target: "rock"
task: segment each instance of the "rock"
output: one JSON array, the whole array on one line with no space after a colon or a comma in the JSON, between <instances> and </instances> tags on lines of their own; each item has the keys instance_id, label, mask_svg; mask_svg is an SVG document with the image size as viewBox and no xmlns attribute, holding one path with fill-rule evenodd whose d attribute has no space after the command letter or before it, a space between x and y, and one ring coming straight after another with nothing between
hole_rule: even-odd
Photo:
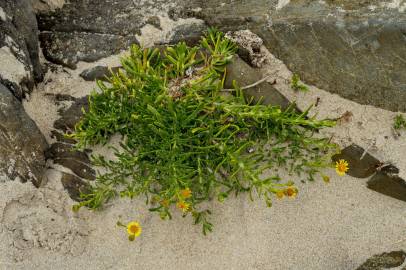
<instances>
[{"instance_id":1,"label":"rock","mask_svg":"<svg viewBox=\"0 0 406 270\"><path fill-rule=\"evenodd\" d=\"M380 255L375 255L370 258L362 265L355 270L380 270L392 268L401 266L405 260L406 258L406 253L403 251L391 251L393 252L378 254Z\"/></svg>"},{"instance_id":2,"label":"rock","mask_svg":"<svg viewBox=\"0 0 406 270\"><path fill-rule=\"evenodd\" d=\"M80 195L81 193L85 193L90 190L90 185L76 176L71 174L66 173L62 173L62 177L61 180L62 184L66 190L67 190L69 195L73 200L77 201L81 201Z\"/></svg>"},{"instance_id":3,"label":"rock","mask_svg":"<svg viewBox=\"0 0 406 270\"><path fill-rule=\"evenodd\" d=\"M225 88L229 89L233 89L233 80L235 80L238 86L241 87L252 84L262 79L262 76L259 71L251 67L240 58L238 56L234 56L232 62L227 67L226 75L226 79L224 85ZM268 82L264 82L256 86L245 90L244 92L248 101L252 98L254 103L260 100L265 104L269 104L279 106L283 109L288 108L291 104L288 99L272 86L272 84Z\"/></svg>"},{"instance_id":4,"label":"rock","mask_svg":"<svg viewBox=\"0 0 406 270\"><path fill-rule=\"evenodd\" d=\"M261 47L263 44L263 40L249 30L242 30L238 31L232 32L231 31L226 34L227 39L228 38L238 45L238 49L237 53L243 60L249 64L254 67L261 67L263 62L265 61L265 57L264 53L261 53Z\"/></svg>"},{"instance_id":5,"label":"rock","mask_svg":"<svg viewBox=\"0 0 406 270\"><path fill-rule=\"evenodd\" d=\"M286 1L253 0L249 1L226 1L221 5L215 0L186 2L183 9L179 5L176 9L177 17L187 17L196 16L205 20L208 25L215 26L224 31L232 31L244 29L249 29L262 38L267 48L277 57L287 64L288 68L299 75L304 82L329 91L363 104L373 105L389 110L406 112L406 92L404 86L406 82L406 77L402 75L406 72L406 44L405 34L406 16L400 1L385 2L378 0L355 1L341 0L316 1L312 0Z\"/></svg>"},{"instance_id":6,"label":"rock","mask_svg":"<svg viewBox=\"0 0 406 270\"><path fill-rule=\"evenodd\" d=\"M62 8L65 3L65 0L31 0L32 5L35 11L38 12L42 12L54 10L60 8Z\"/></svg>"},{"instance_id":7,"label":"rock","mask_svg":"<svg viewBox=\"0 0 406 270\"><path fill-rule=\"evenodd\" d=\"M89 180L95 180L96 178L96 174L95 170L88 165L76 159L72 158L58 158L60 157L53 159L53 163L59 164L67 168L68 168L75 174L81 178Z\"/></svg>"},{"instance_id":8,"label":"rock","mask_svg":"<svg viewBox=\"0 0 406 270\"><path fill-rule=\"evenodd\" d=\"M76 100L66 111L62 113L61 118L56 121L55 120L54 126L55 128L65 132L73 131L76 124L81 118L83 116L82 109L88 110L88 97L86 96Z\"/></svg>"},{"instance_id":9,"label":"rock","mask_svg":"<svg viewBox=\"0 0 406 270\"><path fill-rule=\"evenodd\" d=\"M26 94L31 92L35 83L42 80L43 74L39 59L39 52L37 32L38 32L37 24L35 15L29 0L2 0L0 3L0 82L9 88L17 98L22 99Z\"/></svg>"},{"instance_id":10,"label":"rock","mask_svg":"<svg viewBox=\"0 0 406 270\"><path fill-rule=\"evenodd\" d=\"M144 27L148 25L156 38L163 38L159 42L167 43L185 39L200 37L201 32L206 29L201 21L193 20L193 24L182 19L172 24L165 21L165 27L162 26L160 16L164 16L169 9L175 7L183 1L177 0L168 1L164 0L141 1L127 0L105 0L91 1L71 0L60 8L52 11L48 10L40 11L38 15L38 22L41 33L40 37L45 57L52 62L62 64L71 68L75 68L78 61L85 61L90 62L119 52L138 42ZM161 34L154 34L157 32L161 31Z\"/></svg>"},{"instance_id":11,"label":"rock","mask_svg":"<svg viewBox=\"0 0 406 270\"><path fill-rule=\"evenodd\" d=\"M41 32L40 36L39 36L45 57L50 61L54 63L63 65L72 69L76 69L76 65L78 61L92 62L111 55L119 53L122 49L127 49L130 45L138 42L135 36L123 36L112 34L89 33L85 32L74 33L60 32Z\"/></svg>"},{"instance_id":12,"label":"rock","mask_svg":"<svg viewBox=\"0 0 406 270\"><path fill-rule=\"evenodd\" d=\"M406 202L406 181L398 176L392 174L386 173L381 171L372 177L367 183L367 187L382 194L401 200Z\"/></svg>"},{"instance_id":13,"label":"rock","mask_svg":"<svg viewBox=\"0 0 406 270\"><path fill-rule=\"evenodd\" d=\"M93 81L98 80L107 81L106 77L109 77L111 74L111 72L115 73L119 72L117 71L122 67L110 67L112 68L105 66L95 66L95 67L88 69L84 70L80 75L84 80L89 81Z\"/></svg>"},{"instance_id":14,"label":"rock","mask_svg":"<svg viewBox=\"0 0 406 270\"><path fill-rule=\"evenodd\" d=\"M366 178L370 176L376 172L378 167L380 166L381 162L375 158L367 152L361 160L361 158L364 153L364 149L357 145L353 144L343 149L340 154L334 155L332 158L335 162L341 159L346 160L349 164L349 169L347 173L348 175L359 178Z\"/></svg>"},{"instance_id":15,"label":"rock","mask_svg":"<svg viewBox=\"0 0 406 270\"><path fill-rule=\"evenodd\" d=\"M87 154L87 153L80 151L75 150L73 146L65 143L59 142L55 143L53 143L50 147L45 153L45 157L48 159L56 159L61 158L74 159L78 161L87 165L90 165L90 160Z\"/></svg>"},{"instance_id":16,"label":"rock","mask_svg":"<svg viewBox=\"0 0 406 270\"><path fill-rule=\"evenodd\" d=\"M0 181L10 180L31 181L37 188L42 183L45 170L45 161L44 152L48 146L45 138L36 125L29 117L24 110L21 103L13 96L7 88L0 84Z\"/></svg>"}]
</instances>

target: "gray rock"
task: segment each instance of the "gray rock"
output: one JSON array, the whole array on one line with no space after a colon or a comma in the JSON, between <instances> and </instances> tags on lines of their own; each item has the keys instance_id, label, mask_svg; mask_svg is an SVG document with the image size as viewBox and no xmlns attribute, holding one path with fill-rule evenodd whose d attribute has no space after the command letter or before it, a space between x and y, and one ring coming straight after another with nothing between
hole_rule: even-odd
<instances>
[{"instance_id":1,"label":"gray rock","mask_svg":"<svg viewBox=\"0 0 406 270\"><path fill-rule=\"evenodd\" d=\"M404 251L400 250L401 251L393 251L388 253L384 253L377 255L375 255L370 258L362 265L355 270L380 270L392 268L401 266L402 265L406 258L406 254Z\"/></svg>"},{"instance_id":2,"label":"gray rock","mask_svg":"<svg viewBox=\"0 0 406 270\"><path fill-rule=\"evenodd\" d=\"M229 89L233 89L233 81L235 81L239 87L247 86L256 82L262 79L261 73L257 70L251 67L238 56L234 56L232 62L227 67L226 79L224 85L225 88ZM255 103L261 100L263 104L268 104L276 106L280 106L283 110L284 109L288 108L291 104L288 99L275 89L271 83L267 82L264 82L256 86L245 90L244 91L247 101L251 101L251 100Z\"/></svg>"},{"instance_id":3,"label":"gray rock","mask_svg":"<svg viewBox=\"0 0 406 270\"><path fill-rule=\"evenodd\" d=\"M406 181L398 176L388 173L381 171L373 176L367 183L367 187L373 190L383 194L406 202Z\"/></svg>"},{"instance_id":4,"label":"gray rock","mask_svg":"<svg viewBox=\"0 0 406 270\"><path fill-rule=\"evenodd\" d=\"M77 159L73 158L58 158L60 157L53 159L53 163L59 164L65 167L70 169L74 174L81 178L89 180L95 180L96 178L96 173L94 169L90 167L90 165L83 163Z\"/></svg>"},{"instance_id":5,"label":"gray rock","mask_svg":"<svg viewBox=\"0 0 406 270\"><path fill-rule=\"evenodd\" d=\"M217 0L206 0L204 1L187 1L188 8L184 9L177 7L178 17L196 16L204 19L207 24L218 27L224 31L244 29L249 29L260 36L269 50L279 58L285 62L294 73L298 73L305 82L363 104L373 105L390 110L406 112L406 79L403 75L406 71L406 40L405 36L406 22L406 13L399 8L393 8L378 0L353 1L343 0L316 1L310 0L290 1L284 6L277 4L282 1L271 0L239 1L226 1L220 6ZM200 7L198 12L196 7Z\"/></svg>"},{"instance_id":6,"label":"gray rock","mask_svg":"<svg viewBox=\"0 0 406 270\"><path fill-rule=\"evenodd\" d=\"M10 92L7 88L0 84L0 180L4 181L7 179L16 180L18 179L24 182L31 181L37 188L42 182L45 170L45 161L44 152L48 146L44 137L36 125L25 112L21 104Z\"/></svg>"},{"instance_id":7,"label":"gray rock","mask_svg":"<svg viewBox=\"0 0 406 270\"><path fill-rule=\"evenodd\" d=\"M122 49L127 49L130 45L138 42L134 35L123 36L114 34L107 34L80 32L41 32L39 36L45 57L50 61L54 63L63 65L72 69L76 69L76 65L78 61L92 62L111 55L119 53Z\"/></svg>"},{"instance_id":8,"label":"gray rock","mask_svg":"<svg viewBox=\"0 0 406 270\"><path fill-rule=\"evenodd\" d=\"M17 98L21 99L28 93L32 91L35 81L42 81L43 74L39 59L39 55L38 38L37 33L38 31L36 19L30 0L1 0L0 6L0 81L10 89Z\"/></svg>"},{"instance_id":9,"label":"gray rock","mask_svg":"<svg viewBox=\"0 0 406 270\"><path fill-rule=\"evenodd\" d=\"M65 65L71 68L75 68L78 61L85 61L90 62L126 49L133 43L138 43L136 36L141 34L141 28L148 24L160 29L160 21L156 14L167 11L182 0L154 0L150 1L114 0L85 1L81 0L71 0L61 8L53 11L48 10L40 11L38 15L38 22L41 33L40 37L45 57L53 62ZM199 23L187 25L178 25L170 36L163 37L163 42L168 40L174 42L185 39L197 38L205 28Z\"/></svg>"},{"instance_id":10,"label":"gray rock","mask_svg":"<svg viewBox=\"0 0 406 270\"><path fill-rule=\"evenodd\" d=\"M58 158L74 159L80 162L90 166L90 160L86 152L80 151L75 150L73 146L72 145L61 142L56 142L58 143L53 143L45 153L45 157L48 159L60 159Z\"/></svg>"},{"instance_id":11,"label":"gray rock","mask_svg":"<svg viewBox=\"0 0 406 270\"><path fill-rule=\"evenodd\" d=\"M84 70L80 75L84 80L89 81L93 81L98 80L107 81L107 77L111 76L111 72L115 73L119 72L117 71L122 67L110 67L112 68L105 66L95 66L95 67L88 69Z\"/></svg>"},{"instance_id":12,"label":"gray rock","mask_svg":"<svg viewBox=\"0 0 406 270\"><path fill-rule=\"evenodd\" d=\"M66 173L63 173L62 176L61 181L63 186L67 191L69 195L73 200L77 201L81 201L80 195L81 193L85 193L90 189L90 185L78 177L74 175Z\"/></svg>"},{"instance_id":13,"label":"gray rock","mask_svg":"<svg viewBox=\"0 0 406 270\"><path fill-rule=\"evenodd\" d=\"M82 109L88 110L88 97L86 96L76 100L66 111L62 112L61 117L61 118L56 121L55 120L54 126L55 128L65 132L73 131L76 124L81 118L83 116Z\"/></svg>"},{"instance_id":14,"label":"gray rock","mask_svg":"<svg viewBox=\"0 0 406 270\"><path fill-rule=\"evenodd\" d=\"M343 149L340 154L334 155L332 158L335 162L341 159L346 160L349 164L349 169L347 173L348 175L359 178L366 178L370 176L376 172L381 163L380 161L371 155L367 152L361 160L361 158L364 153L364 149L357 145L353 144Z\"/></svg>"}]
</instances>

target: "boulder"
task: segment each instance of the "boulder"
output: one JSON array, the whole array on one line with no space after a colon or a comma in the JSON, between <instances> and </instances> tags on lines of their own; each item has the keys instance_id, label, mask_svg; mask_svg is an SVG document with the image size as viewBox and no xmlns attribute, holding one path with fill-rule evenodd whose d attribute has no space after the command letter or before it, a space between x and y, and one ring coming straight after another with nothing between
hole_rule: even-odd
<instances>
[{"instance_id":1,"label":"boulder","mask_svg":"<svg viewBox=\"0 0 406 270\"><path fill-rule=\"evenodd\" d=\"M217 0L207 0L203 1L187 1L184 9L179 7L172 13L177 17L198 17L204 19L207 24L217 27L224 31L243 29L249 29L260 36L271 53L286 63L289 69L298 74L305 82L363 104L373 105L389 110L406 112L406 79L404 75L406 71L406 21L405 4L400 1L367 0L363 1L336 0L316 1L312 0L286 1L267 0L243 1L225 1L220 6Z\"/></svg>"},{"instance_id":2,"label":"boulder","mask_svg":"<svg viewBox=\"0 0 406 270\"><path fill-rule=\"evenodd\" d=\"M42 80L43 74L39 60L38 33L37 22L30 0L2 0L0 3L0 82L9 88L17 98L22 99L26 94L31 92L35 83Z\"/></svg>"},{"instance_id":3,"label":"boulder","mask_svg":"<svg viewBox=\"0 0 406 270\"><path fill-rule=\"evenodd\" d=\"M48 146L43 134L39 130L33 120L31 120L24 110L21 103L16 99L6 87L0 84L0 181L11 180L19 180L23 182L30 181L36 186L40 186L44 176L45 170L45 161L44 152Z\"/></svg>"},{"instance_id":4,"label":"boulder","mask_svg":"<svg viewBox=\"0 0 406 270\"><path fill-rule=\"evenodd\" d=\"M395 174L387 173L385 171L381 171L374 175L367 183L368 188L380 193L391 197L396 199L401 200L406 202L406 181Z\"/></svg>"},{"instance_id":5,"label":"boulder","mask_svg":"<svg viewBox=\"0 0 406 270\"><path fill-rule=\"evenodd\" d=\"M93 1L71 0L60 8L53 10L40 10L38 14L38 24L41 32L40 36L41 44L44 50L44 54L47 59L53 62L67 66L74 69L78 61L91 62L127 49L132 43L138 43L138 38L142 33L143 27L150 26L149 30L155 32L154 36L162 38L158 43L176 42L185 39L196 39L206 27L203 27L201 23L195 21L189 24L180 22L174 23L172 31L167 31L171 26L167 23L162 28L160 18L156 15L161 15L168 11L170 7L175 7L181 0L173 0L169 1L163 0L144 1L122 0L103 0ZM162 31L158 36L155 31Z\"/></svg>"}]
</instances>

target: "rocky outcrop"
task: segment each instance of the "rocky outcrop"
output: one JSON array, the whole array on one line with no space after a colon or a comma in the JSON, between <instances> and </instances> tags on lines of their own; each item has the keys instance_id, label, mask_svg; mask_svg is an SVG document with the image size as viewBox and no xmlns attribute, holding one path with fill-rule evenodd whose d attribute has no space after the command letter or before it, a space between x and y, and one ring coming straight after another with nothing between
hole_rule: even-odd
<instances>
[{"instance_id":1,"label":"rocky outcrop","mask_svg":"<svg viewBox=\"0 0 406 270\"><path fill-rule=\"evenodd\" d=\"M145 26L158 30L167 27L167 23L162 23L156 14L167 14L176 22L193 17L202 19L209 25L219 27L222 31L245 29L250 29L261 37L270 51L287 64L294 73L298 73L305 82L361 103L396 111L406 111L406 79L403 75L406 70L406 15L403 11L406 7L401 1L385 1L373 0L357 1L337 0L318 1L306 0L295 1L269 0L243 1L226 1L220 5L217 0L166 1L160 0L149 1L113 0L93 1L72 0L59 9L40 13L38 17L42 43L48 59L72 67L80 60L91 61L126 48L131 43L139 41L139 35ZM169 37L161 34L163 40L176 42L181 39L192 39L200 34L203 29L202 25L186 25L177 26Z\"/></svg>"},{"instance_id":2,"label":"rocky outcrop","mask_svg":"<svg viewBox=\"0 0 406 270\"><path fill-rule=\"evenodd\" d=\"M188 8L183 10L179 8L174 13L174 17L195 16L202 18L210 25L214 25L225 31L240 29L249 29L260 36L269 50L276 56L286 63L290 70L298 74L305 82L363 104L368 104L395 111L406 111L406 79L403 75L406 71L406 15L405 11L406 5L398 1L383 1L375 0L355 1L341 0L315 1L311 0L287 1L266 0L246 1L226 1L220 6L216 0L207 0L203 1L188 1Z\"/></svg>"},{"instance_id":3,"label":"rocky outcrop","mask_svg":"<svg viewBox=\"0 0 406 270\"><path fill-rule=\"evenodd\" d=\"M124 0L116 1L110 0L94 1L72 0L65 4L62 8L51 11L47 10L39 12L38 19L41 44L44 50L45 57L50 61L70 67L75 69L77 61L85 61L90 62L119 52L127 48L134 43L139 43L138 38L145 26L153 27L151 31L160 33L162 43L173 42L194 37L200 37L201 31L206 28L197 23L185 24L179 22L173 24L173 28L170 32L168 22L162 24L160 19L157 15L167 13L170 8L176 7L176 1L157 0L151 1L140 1Z\"/></svg>"},{"instance_id":4,"label":"rocky outcrop","mask_svg":"<svg viewBox=\"0 0 406 270\"><path fill-rule=\"evenodd\" d=\"M0 82L11 90L16 97L20 99L24 97L26 93L31 92L36 81L41 81L43 74L39 60L38 33L36 18L29 0L2 0L0 3Z\"/></svg>"},{"instance_id":5,"label":"rocky outcrop","mask_svg":"<svg viewBox=\"0 0 406 270\"><path fill-rule=\"evenodd\" d=\"M45 170L45 161L44 152L47 147L47 143L45 139L34 122L29 117L25 112L21 104L10 92L7 88L0 84L0 181L3 182L7 180L19 180L23 182L30 181L37 187L41 184Z\"/></svg>"}]
</instances>

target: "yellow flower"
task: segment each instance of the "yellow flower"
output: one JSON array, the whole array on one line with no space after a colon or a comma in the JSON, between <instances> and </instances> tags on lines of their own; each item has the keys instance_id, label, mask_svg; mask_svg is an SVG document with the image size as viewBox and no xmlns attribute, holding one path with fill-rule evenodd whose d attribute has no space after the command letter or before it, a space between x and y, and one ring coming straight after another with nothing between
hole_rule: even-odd
<instances>
[{"instance_id":1,"label":"yellow flower","mask_svg":"<svg viewBox=\"0 0 406 270\"><path fill-rule=\"evenodd\" d=\"M129 240L132 241L141 234L142 230L142 229L139 223L134 221L127 223L127 231L129 235Z\"/></svg>"},{"instance_id":2,"label":"yellow flower","mask_svg":"<svg viewBox=\"0 0 406 270\"><path fill-rule=\"evenodd\" d=\"M177 203L177 207L183 211L184 212L185 212L189 211L190 207L190 204L187 203L183 201L181 201Z\"/></svg>"},{"instance_id":3,"label":"yellow flower","mask_svg":"<svg viewBox=\"0 0 406 270\"><path fill-rule=\"evenodd\" d=\"M191 197L192 191L188 188L181 190L180 193L183 198L186 199Z\"/></svg>"},{"instance_id":4,"label":"yellow flower","mask_svg":"<svg viewBox=\"0 0 406 270\"><path fill-rule=\"evenodd\" d=\"M322 177L324 182L327 183L331 182L330 181L330 177L326 175L323 175Z\"/></svg>"},{"instance_id":5,"label":"yellow flower","mask_svg":"<svg viewBox=\"0 0 406 270\"><path fill-rule=\"evenodd\" d=\"M283 191L279 191L277 192L276 193L276 197L279 199L281 199L285 196Z\"/></svg>"},{"instance_id":6,"label":"yellow flower","mask_svg":"<svg viewBox=\"0 0 406 270\"><path fill-rule=\"evenodd\" d=\"M295 198L297 194L297 188L296 188L292 186L291 186L287 188L286 188L283 193L285 193L283 194L289 197L294 198Z\"/></svg>"},{"instance_id":7,"label":"yellow flower","mask_svg":"<svg viewBox=\"0 0 406 270\"><path fill-rule=\"evenodd\" d=\"M168 208L170 203L169 200L165 199L164 199L160 201L160 203L163 207Z\"/></svg>"},{"instance_id":8,"label":"yellow flower","mask_svg":"<svg viewBox=\"0 0 406 270\"><path fill-rule=\"evenodd\" d=\"M347 161L343 159L339 159L341 160L337 161L335 166L336 172L339 176L344 176L349 169L349 165Z\"/></svg>"}]
</instances>

